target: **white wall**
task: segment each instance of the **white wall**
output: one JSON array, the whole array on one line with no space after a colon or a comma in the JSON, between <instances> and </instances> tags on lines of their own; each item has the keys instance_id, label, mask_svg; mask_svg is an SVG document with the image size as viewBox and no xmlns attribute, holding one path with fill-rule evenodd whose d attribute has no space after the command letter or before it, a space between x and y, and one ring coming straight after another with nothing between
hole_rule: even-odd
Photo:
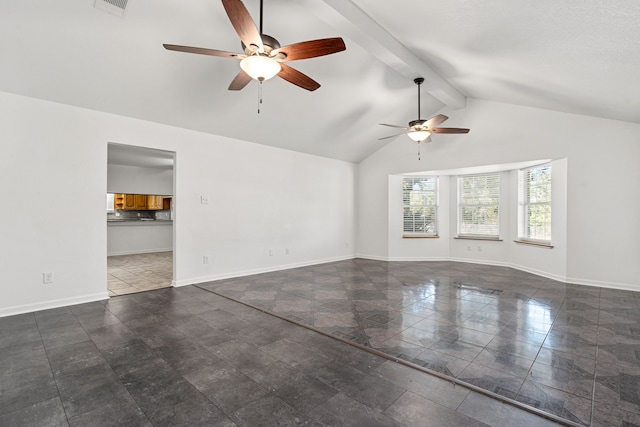
<instances>
[{"instance_id":1,"label":"white wall","mask_svg":"<svg viewBox=\"0 0 640 427\"><path fill-rule=\"evenodd\" d=\"M109 164L107 168L107 193L141 194L173 195L173 169L164 169L145 167L139 167L120 165L113 165Z\"/></svg>"},{"instance_id":2,"label":"white wall","mask_svg":"<svg viewBox=\"0 0 640 427\"><path fill-rule=\"evenodd\" d=\"M0 210L1 259L3 276L0 286L0 316L97 299L106 298L106 229L104 196L107 191L107 143L112 142L175 151L175 280L178 285L213 279L352 257L355 244L355 185L356 165L250 143L0 92L0 115L3 119L0 135L3 151L0 161L0 179L3 195L11 204ZM42 272L54 272L54 284L42 285ZM209 196L209 204L200 204L201 195ZM204 254L210 257L210 264L201 263Z\"/></svg>"},{"instance_id":3,"label":"white wall","mask_svg":"<svg viewBox=\"0 0 640 427\"><path fill-rule=\"evenodd\" d=\"M527 247L507 242L503 248L494 250L496 257L485 262L503 263L572 282L640 290L640 238L640 227L637 215L640 210L640 167L640 125L636 124L537 109L474 99L469 99L465 109L452 112L444 111L450 118L444 126L471 128L468 135L436 135L433 142L422 147L422 160L417 159L415 143L401 136L360 163L358 181L359 225L358 256L386 259L396 258L396 244L390 241L389 192L389 175L521 162L546 158L555 159L554 170L565 173L566 185L555 197L566 196L566 206L559 205L559 212L565 211L566 217L552 220L566 222L566 235L553 237L567 242L552 249ZM419 258L431 250L420 247L417 253L401 253L402 257ZM457 258L461 256L454 240L448 257ZM435 239L422 239L425 246ZM477 262L484 261L476 254L473 258Z\"/></svg>"}]
</instances>

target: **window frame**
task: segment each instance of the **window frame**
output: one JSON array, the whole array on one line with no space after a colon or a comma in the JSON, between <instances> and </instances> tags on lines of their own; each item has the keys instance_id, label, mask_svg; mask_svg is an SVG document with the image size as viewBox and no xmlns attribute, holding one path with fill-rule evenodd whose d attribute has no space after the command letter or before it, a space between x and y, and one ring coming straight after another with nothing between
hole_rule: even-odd
<instances>
[{"instance_id":1,"label":"window frame","mask_svg":"<svg viewBox=\"0 0 640 427\"><path fill-rule=\"evenodd\" d=\"M439 237L438 233L439 227L439 177L431 175L407 175L402 177L402 238L435 238ZM418 205L417 207L425 207L433 210L433 231L427 232L415 232L416 226L415 217L413 220L413 231L406 231L407 217L405 216L406 208L416 207L411 204L411 197L405 197L405 182L408 180L412 180L412 188L414 188L417 180L433 180L433 203L426 203ZM407 200L409 200L409 204L406 204Z\"/></svg>"},{"instance_id":2,"label":"window frame","mask_svg":"<svg viewBox=\"0 0 640 427\"><path fill-rule=\"evenodd\" d=\"M551 162L520 169L518 175L518 242L523 243L529 243L541 246L551 246L552 242L553 234L552 214L553 210L553 188L552 184L553 174ZM548 220L543 224L548 224L548 239L543 239L536 237L531 237L531 229L530 216L526 213L530 211L530 206L548 206ZM546 184L548 196L548 200L530 202L532 190L531 179L527 177L531 171L537 169L548 169L549 178Z\"/></svg>"},{"instance_id":3,"label":"window frame","mask_svg":"<svg viewBox=\"0 0 640 427\"><path fill-rule=\"evenodd\" d=\"M462 175L458 175L457 180L457 238L461 238L491 240L500 240L500 206L501 184L501 172L491 172L485 173ZM463 223L463 208L493 207L494 205L497 209L496 228L496 234L478 233L465 233L461 232ZM462 204L463 194L463 187L465 179L476 178L479 177L495 177L497 184L491 190L495 192L495 200L492 200L493 203L478 203Z\"/></svg>"}]
</instances>

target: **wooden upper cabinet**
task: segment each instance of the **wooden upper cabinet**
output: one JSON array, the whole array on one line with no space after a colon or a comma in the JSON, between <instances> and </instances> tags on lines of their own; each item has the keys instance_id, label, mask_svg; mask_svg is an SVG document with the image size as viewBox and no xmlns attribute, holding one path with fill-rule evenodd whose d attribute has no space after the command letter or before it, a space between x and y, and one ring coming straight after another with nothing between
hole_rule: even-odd
<instances>
[{"instance_id":1,"label":"wooden upper cabinet","mask_svg":"<svg viewBox=\"0 0 640 427\"><path fill-rule=\"evenodd\" d=\"M135 210L136 208L136 200L135 195L131 194L125 194L124 197L124 208L122 209L129 210Z\"/></svg>"},{"instance_id":2,"label":"wooden upper cabinet","mask_svg":"<svg viewBox=\"0 0 640 427\"><path fill-rule=\"evenodd\" d=\"M147 195L143 195L137 194L135 196L135 209L138 210L146 210L147 208Z\"/></svg>"},{"instance_id":3,"label":"wooden upper cabinet","mask_svg":"<svg viewBox=\"0 0 640 427\"><path fill-rule=\"evenodd\" d=\"M163 198L162 196L154 195L147 195L147 209L152 210L162 210L163 208Z\"/></svg>"},{"instance_id":4,"label":"wooden upper cabinet","mask_svg":"<svg viewBox=\"0 0 640 427\"><path fill-rule=\"evenodd\" d=\"M164 208L163 204L164 200L164 196L160 195L132 194L114 194L114 209L133 210L163 210Z\"/></svg>"},{"instance_id":5,"label":"wooden upper cabinet","mask_svg":"<svg viewBox=\"0 0 640 427\"><path fill-rule=\"evenodd\" d=\"M125 203L125 195L123 194L115 194L114 197L114 209L124 209Z\"/></svg>"}]
</instances>

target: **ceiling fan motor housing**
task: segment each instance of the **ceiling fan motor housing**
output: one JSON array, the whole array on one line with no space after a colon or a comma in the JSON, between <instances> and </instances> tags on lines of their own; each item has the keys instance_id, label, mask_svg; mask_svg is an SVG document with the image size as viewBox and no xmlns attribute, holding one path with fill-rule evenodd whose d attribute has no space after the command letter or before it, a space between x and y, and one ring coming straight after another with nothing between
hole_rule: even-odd
<instances>
[{"instance_id":1,"label":"ceiling fan motor housing","mask_svg":"<svg viewBox=\"0 0 640 427\"><path fill-rule=\"evenodd\" d=\"M281 46L279 42L273 37L265 34L261 34L261 37L264 48L265 53L269 54L272 50L279 49ZM248 47L241 41L242 50L248 55L255 53L257 51L258 47L252 44Z\"/></svg>"}]
</instances>

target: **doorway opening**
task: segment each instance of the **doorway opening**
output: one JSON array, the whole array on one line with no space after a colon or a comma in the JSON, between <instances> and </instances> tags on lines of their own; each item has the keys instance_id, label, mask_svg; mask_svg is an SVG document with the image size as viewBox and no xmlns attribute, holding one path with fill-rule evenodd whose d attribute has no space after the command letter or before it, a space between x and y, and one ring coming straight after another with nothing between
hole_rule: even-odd
<instances>
[{"instance_id":1,"label":"doorway opening","mask_svg":"<svg viewBox=\"0 0 640 427\"><path fill-rule=\"evenodd\" d=\"M175 152L113 143L108 143L107 187L106 210L107 244L107 287L110 296L114 296L170 287L175 279L175 234L173 224L174 217L175 187L174 167L175 163Z\"/></svg>"}]
</instances>

